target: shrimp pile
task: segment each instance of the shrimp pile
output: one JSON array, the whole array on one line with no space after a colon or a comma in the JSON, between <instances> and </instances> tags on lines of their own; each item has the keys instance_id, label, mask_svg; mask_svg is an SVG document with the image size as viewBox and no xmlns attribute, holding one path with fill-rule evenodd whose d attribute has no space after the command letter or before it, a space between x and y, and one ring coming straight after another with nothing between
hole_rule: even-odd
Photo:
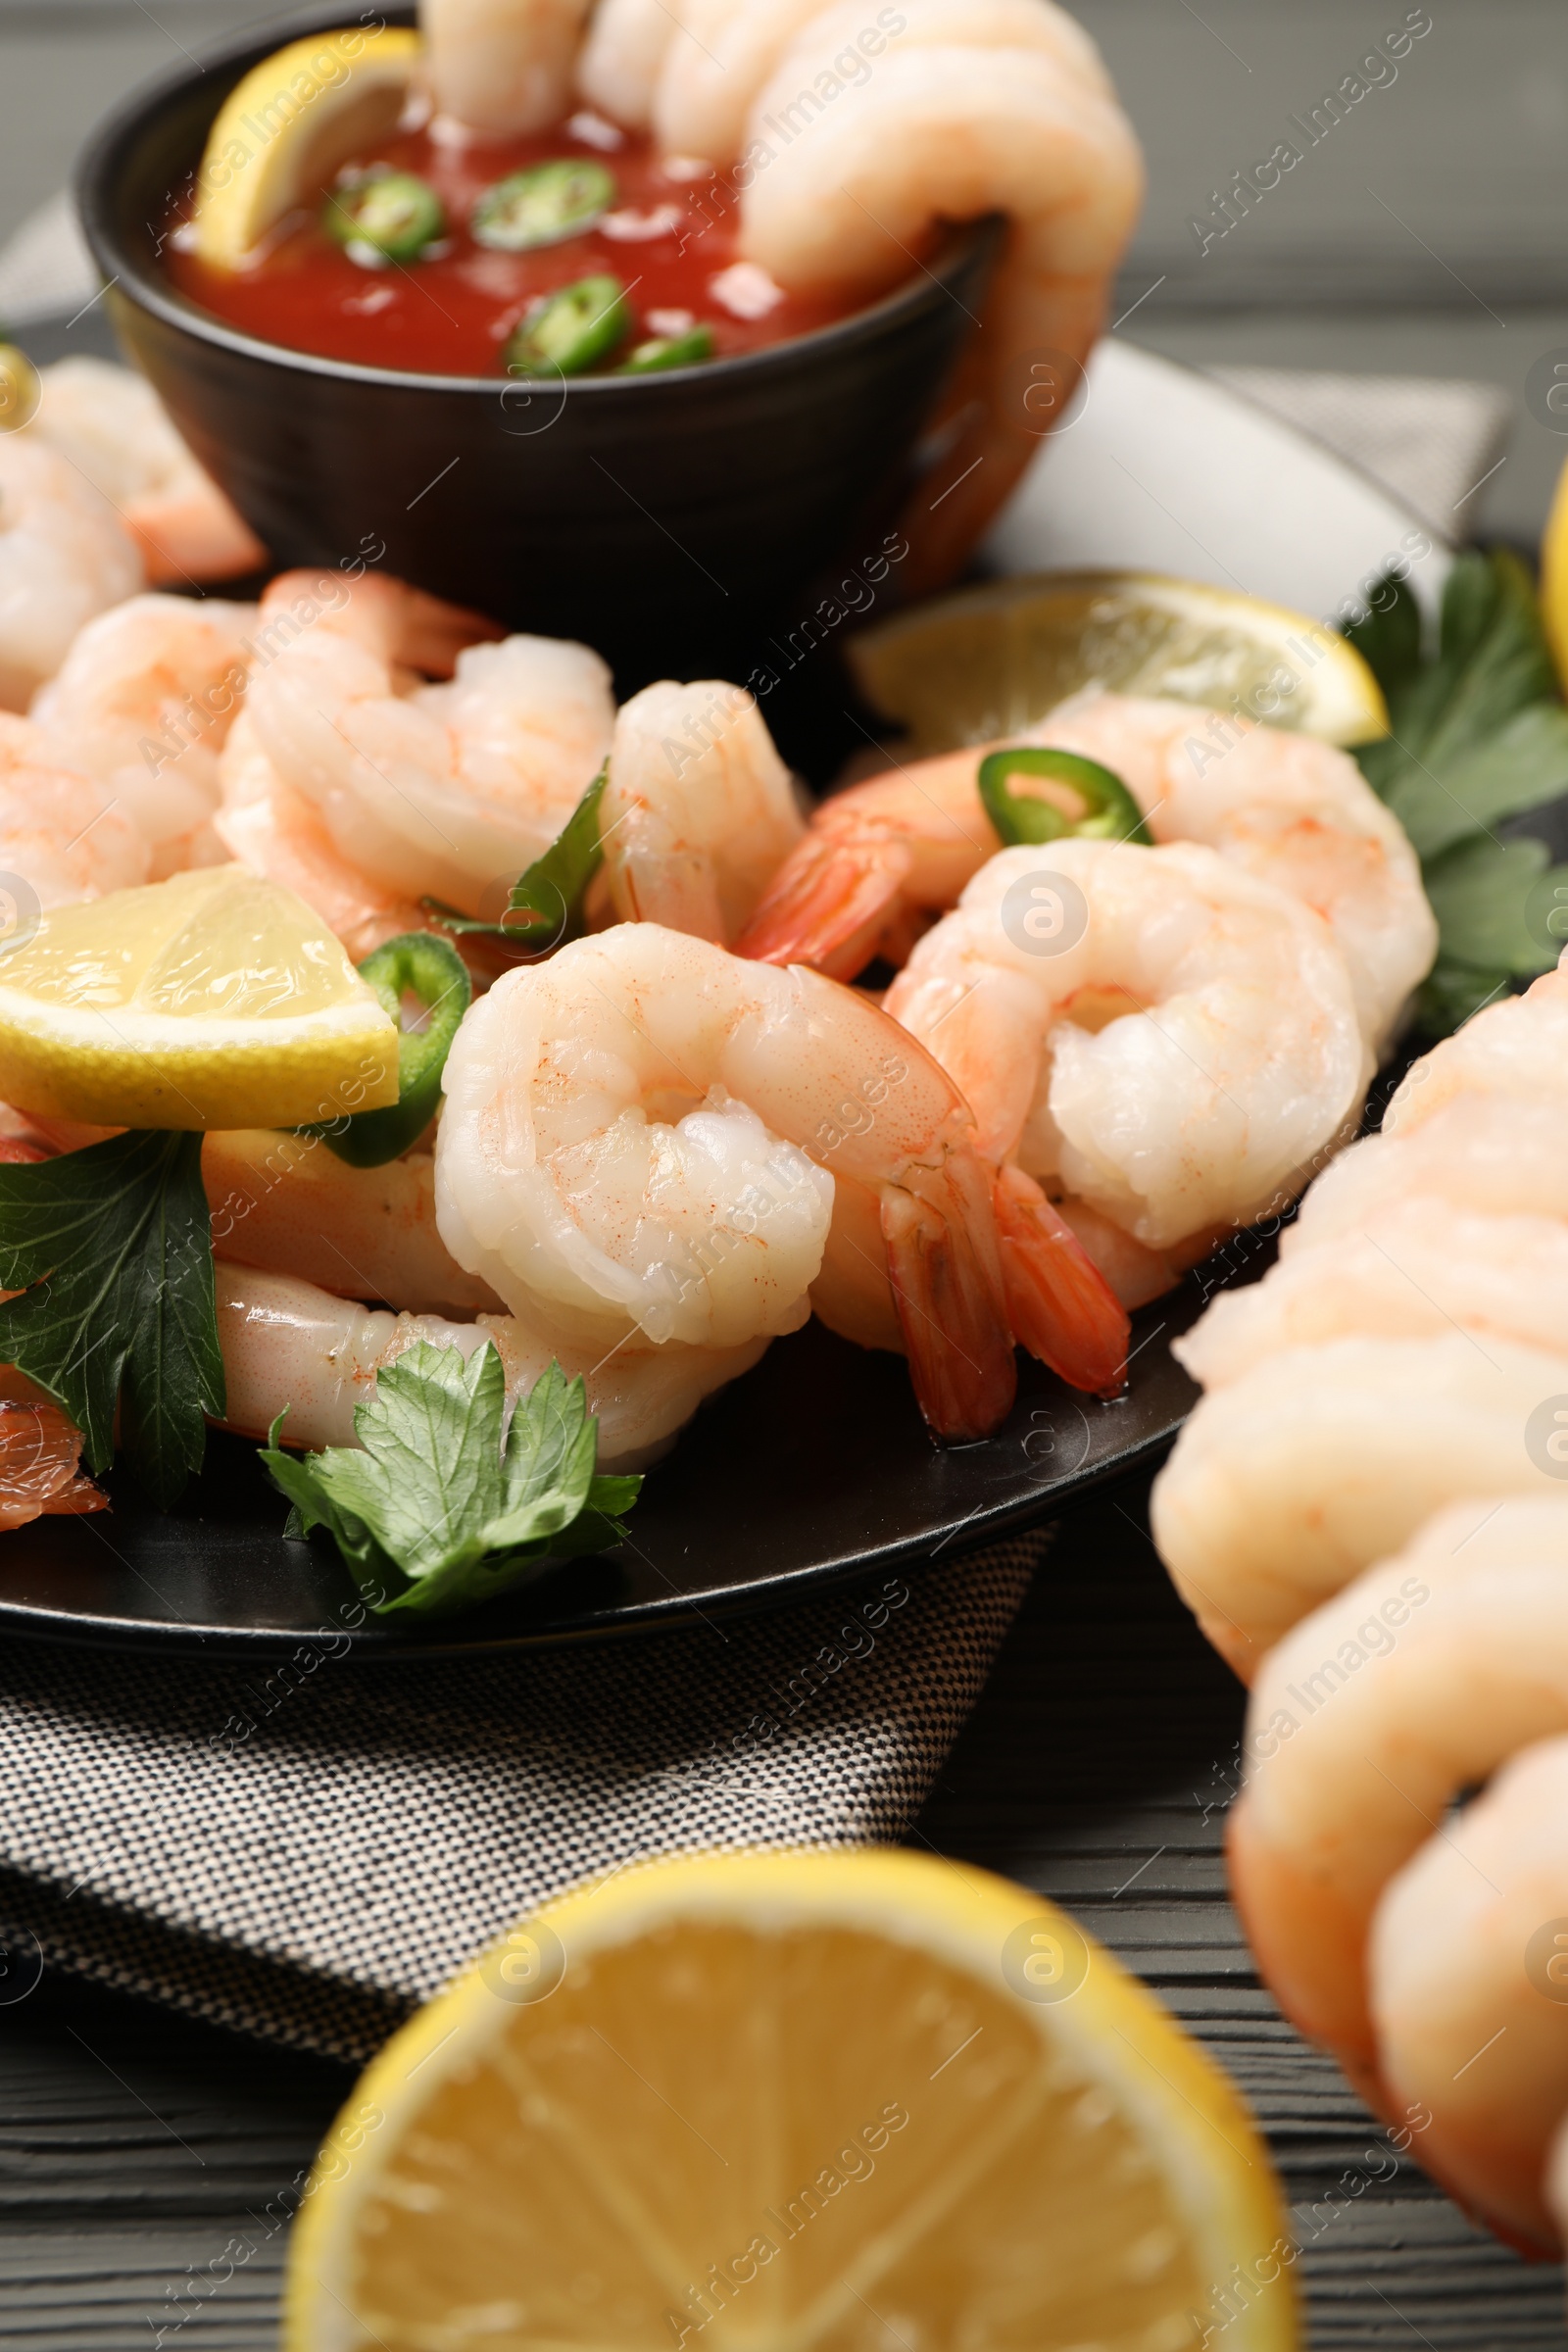
<instances>
[{"instance_id":1,"label":"shrimp pile","mask_svg":"<svg viewBox=\"0 0 1568 2352\"><path fill-rule=\"evenodd\" d=\"M1232 1883L1263 1972L1292 2019L1332 2050L1374 2105L1392 2118L1426 2110L1423 2158L1455 2195L1520 2246L1555 2250L1568 2224L1568 1862L1561 1807L1568 1788L1568 970L1477 1016L1413 1067L1391 1103L1382 1134L1352 1147L1313 1186L1262 1282L1219 1297L1176 1351L1206 1390L1154 1491L1153 1536L1177 1585L1208 1636L1251 1687L1246 1788L1230 1823Z\"/></svg>"},{"instance_id":2,"label":"shrimp pile","mask_svg":"<svg viewBox=\"0 0 1568 2352\"><path fill-rule=\"evenodd\" d=\"M954 576L1040 446L1040 390L1078 376L1103 320L1107 294L1143 198L1141 152L1092 41L1052 0L905 0L870 24L857 0L602 0L588 27L591 0L422 0L430 84L441 112L489 135L531 133L566 117L579 96L624 127L651 130L665 153L732 172L741 192L741 252L787 292L864 305L891 291L933 249L944 224L1005 216L1006 243L976 332L932 429L940 460L904 522L912 549L906 577L918 593Z\"/></svg>"},{"instance_id":3,"label":"shrimp pile","mask_svg":"<svg viewBox=\"0 0 1568 2352\"><path fill-rule=\"evenodd\" d=\"M979 795L977 776L987 753L1023 745L1046 745L1098 761L1125 782L1156 842L1196 841L1302 901L1328 920L1348 968L1367 1044L1381 1060L1412 993L1436 956L1437 929L1409 841L1347 754L1316 740L1183 704L1088 690L1055 709L1019 739L929 759L833 796L815 811L806 840L776 873L737 951L781 962L801 960L850 980L875 957L902 964L925 920L954 906L976 872L1002 846Z\"/></svg>"}]
</instances>

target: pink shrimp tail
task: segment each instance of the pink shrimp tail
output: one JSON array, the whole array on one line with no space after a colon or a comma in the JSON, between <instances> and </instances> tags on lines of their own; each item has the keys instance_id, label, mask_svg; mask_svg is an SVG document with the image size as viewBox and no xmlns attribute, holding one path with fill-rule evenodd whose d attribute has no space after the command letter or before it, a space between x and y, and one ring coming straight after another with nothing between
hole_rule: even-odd
<instances>
[{"instance_id":1,"label":"pink shrimp tail","mask_svg":"<svg viewBox=\"0 0 1568 2352\"><path fill-rule=\"evenodd\" d=\"M733 949L740 956L781 965L804 963L835 979L849 983L871 961L898 908L901 893L913 865L912 853L889 828L863 827L844 838L814 825L777 873Z\"/></svg>"},{"instance_id":2,"label":"pink shrimp tail","mask_svg":"<svg viewBox=\"0 0 1568 2352\"><path fill-rule=\"evenodd\" d=\"M52 1401L22 1402L0 1397L0 1530L14 1529L44 1515L80 1514L108 1507L109 1497L78 1471L82 1435ZM26 1390L32 1385L11 1367L0 1367L0 1386Z\"/></svg>"},{"instance_id":3,"label":"pink shrimp tail","mask_svg":"<svg viewBox=\"0 0 1568 2352\"><path fill-rule=\"evenodd\" d=\"M1130 1331L1128 1315L1073 1232L1031 1178L1015 1167L1004 1167L995 1187L995 1203L1007 1308L1015 1339L1073 1388L1108 1397L1118 1396L1125 1386Z\"/></svg>"},{"instance_id":4,"label":"pink shrimp tail","mask_svg":"<svg viewBox=\"0 0 1568 2352\"><path fill-rule=\"evenodd\" d=\"M980 1164L968 1154L955 1154L940 1171L917 1171L906 1187L888 1185L881 1190L881 1219L891 1284L917 1399L932 1434L943 1442L965 1443L989 1437L1007 1416L1016 1395L1016 1366L993 1224Z\"/></svg>"}]
</instances>

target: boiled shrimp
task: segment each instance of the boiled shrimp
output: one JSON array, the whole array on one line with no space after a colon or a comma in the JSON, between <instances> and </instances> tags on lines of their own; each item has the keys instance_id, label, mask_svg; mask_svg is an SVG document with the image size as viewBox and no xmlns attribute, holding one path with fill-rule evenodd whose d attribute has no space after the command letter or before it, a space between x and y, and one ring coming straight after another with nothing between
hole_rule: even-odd
<instances>
[{"instance_id":1,"label":"boiled shrimp","mask_svg":"<svg viewBox=\"0 0 1568 2352\"><path fill-rule=\"evenodd\" d=\"M981 1152L1083 1201L1151 1250L1193 1245L1289 1199L1315 1155L1328 1152L1357 1111L1370 1069L1343 961L1320 918L1204 849L1185 844L1156 849L1078 840L1001 853L968 885L956 911L924 937L886 998L887 1009L934 1053L975 1108Z\"/></svg>"},{"instance_id":2,"label":"boiled shrimp","mask_svg":"<svg viewBox=\"0 0 1568 2352\"><path fill-rule=\"evenodd\" d=\"M224 740L243 697L258 612L254 606L148 593L130 599L88 622L74 638L55 677L35 696L30 712L62 763L95 779L137 826L148 846L152 880L195 865L222 862L225 853L212 825L219 799L219 760Z\"/></svg>"},{"instance_id":3,"label":"boiled shrimp","mask_svg":"<svg viewBox=\"0 0 1568 2352\"><path fill-rule=\"evenodd\" d=\"M1550 1474L1526 1449L1523 1433L1540 1404L1568 1393L1568 1355L1450 1329L1417 1339L1347 1338L1267 1356L1247 1377L1204 1396L1192 1413L1152 1496L1152 1530L1159 1553L1205 1634L1244 1681L1251 1680L1263 1655L1302 1618L1372 1564L1396 1551L1433 1511L1470 1494L1549 1492Z\"/></svg>"},{"instance_id":4,"label":"boiled shrimp","mask_svg":"<svg viewBox=\"0 0 1568 2352\"><path fill-rule=\"evenodd\" d=\"M1523 996L1507 998L1483 1009L1413 1066L1391 1101L1384 1121L1384 1133L1395 1139L1411 1135L1456 1097L1495 1099L1514 1097L1562 1104L1568 1102L1568 972L1558 967L1538 978Z\"/></svg>"},{"instance_id":5,"label":"boiled shrimp","mask_svg":"<svg viewBox=\"0 0 1568 2352\"><path fill-rule=\"evenodd\" d=\"M1438 939L1409 842L1347 755L1321 742L1176 703L1089 692L1059 707L1014 742L1047 745L1096 760L1119 776L1138 803L1156 842L1196 841L1285 890L1325 916L1345 957L1368 1042L1380 1059L1414 988L1430 968ZM978 794L978 763L1000 743L920 761L834 796L814 813L807 840L774 878L738 951L773 960L804 960L848 979L875 955L902 961L897 943L912 919L951 908L973 874L1002 846Z\"/></svg>"},{"instance_id":6,"label":"boiled shrimp","mask_svg":"<svg viewBox=\"0 0 1568 2352\"><path fill-rule=\"evenodd\" d=\"M260 569L267 552L183 441L151 384L132 371L90 357L65 360L40 371L40 404L30 428L71 463L112 504L140 551L147 580L154 585L223 580Z\"/></svg>"},{"instance_id":7,"label":"boiled shrimp","mask_svg":"<svg viewBox=\"0 0 1568 2352\"><path fill-rule=\"evenodd\" d=\"M43 731L24 719L0 711L0 868L8 879L0 885L0 944L16 938L35 910L80 902L147 881L150 856L141 833L103 786L60 764L59 754Z\"/></svg>"},{"instance_id":8,"label":"boiled shrimp","mask_svg":"<svg viewBox=\"0 0 1568 2352\"><path fill-rule=\"evenodd\" d=\"M355 1445L354 1409L371 1396L378 1372L417 1342L460 1350L466 1359L488 1340L501 1355L510 1399L526 1394L554 1358L570 1378L584 1376L589 1405L598 1422L600 1469L625 1471L645 1467L664 1454L707 1396L753 1366L766 1348L765 1338L736 1348L665 1349L632 1343L605 1362L552 1335L546 1342L514 1316L486 1315L464 1323L433 1314L396 1314L352 1303L298 1277L220 1261L215 1270L219 1332L225 1371L225 1425L253 1437L265 1437L278 1413L286 1409L281 1442L296 1448Z\"/></svg>"},{"instance_id":9,"label":"boiled shrimp","mask_svg":"<svg viewBox=\"0 0 1568 2352\"><path fill-rule=\"evenodd\" d=\"M240 711L219 760L220 804L212 818L214 831L230 858L299 895L342 940L352 959L360 962L386 940L428 925L430 917L415 902L372 880L341 854L315 803L286 783L262 749L247 711Z\"/></svg>"},{"instance_id":10,"label":"boiled shrimp","mask_svg":"<svg viewBox=\"0 0 1568 2352\"><path fill-rule=\"evenodd\" d=\"M609 670L589 649L566 642L514 635L499 644L472 641L495 634L491 625L375 575L368 575L276 652L253 676L247 704L255 741L283 781L315 806L339 856L385 890L416 900L430 895L469 915L497 919L512 882L557 839L609 754L614 719ZM449 683L413 683L404 668L430 670L443 653L456 669ZM263 605L286 609L302 575L289 575L270 589Z\"/></svg>"},{"instance_id":11,"label":"boiled shrimp","mask_svg":"<svg viewBox=\"0 0 1568 2352\"><path fill-rule=\"evenodd\" d=\"M421 0L419 15L425 42L424 77L436 107L451 121L490 136L522 136L551 128L568 113L577 49L594 0Z\"/></svg>"},{"instance_id":12,"label":"boiled shrimp","mask_svg":"<svg viewBox=\"0 0 1568 2352\"><path fill-rule=\"evenodd\" d=\"M458 1265L442 1242L435 1220L433 1155L417 1149L374 1169L346 1165L319 1137L261 1131L210 1132L203 1144L203 1177L212 1214L215 1251L222 1258L304 1279L329 1293L416 1312L465 1315L502 1311L500 1300L487 1285Z\"/></svg>"},{"instance_id":13,"label":"boiled shrimp","mask_svg":"<svg viewBox=\"0 0 1568 2352\"><path fill-rule=\"evenodd\" d=\"M1441 1826L1452 1799L1486 1778L1519 1746L1568 1730L1568 1520L1560 1494L1527 1502L1478 1487L1463 1506L1442 1512L1396 1556L1384 1559L1292 1632L1264 1663L1250 1705L1248 1782L1229 1823L1234 1893L1270 1984L1298 2027L1369 2077L1378 2057L1366 1971L1368 1931L1384 1887Z\"/></svg>"},{"instance_id":14,"label":"boiled shrimp","mask_svg":"<svg viewBox=\"0 0 1568 2352\"><path fill-rule=\"evenodd\" d=\"M939 224L1004 213L1011 227L978 328L932 430L943 457L903 522L912 550L903 575L910 593L942 583L957 569L1039 449L1039 419L1027 405L1036 362L1055 374L1081 368L1102 323L1107 293L1142 201L1143 170L1137 141L1085 36L1046 0L901 0L901 24L872 62L856 47L866 25L858 0L816 11L783 52L751 108L743 157L742 252L790 293L864 304L906 279L911 254L928 249ZM670 43L669 64L684 75L698 72L685 43ZM661 119L676 145L688 144L673 114Z\"/></svg>"},{"instance_id":15,"label":"boiled shrimp","mask_svg":"<svg viewBox=\"0 0 1568 2352\"><path fill-rule=\"evenodd\" d=\"M560 1329L606 1353L638 1333L656 1345L730 1347L794 1331L824 1297L824 1264L840 1175L875 1202L879 1240L866 1274L890 1296L923 1411L941 1437L988 1435L1009 1409L1016 1379L987 1174L974 1154L968 1107L937 1067L875 1004L814 975L749 964L701 940L639 923L571 945L547 963L508 975L466 1016L448 1062L436 1155L437 1218L447 1248L533 1328Z\"/></svg>"},{"instance_id":16,"label":"boiled shrimp","mask_svg":"<svg viewBox=\"0 0 1568 2352\"><path fill-rule=\"evenodd\" d=\"M79 1470L82 1436L57 1404L14 1366L0 1365L0 1530L10 1531L46 1516L88 1514L109 1507L109 1496ZM0 1155L14 1162L21 1154L5 1149Z\"/></svg>"},{"instance_id":17,"label":"boiled shrimp","mask_svg":"<svg viewBox=\"0 0 1568 2352\"><path fill-rule=\"evenodd\" d=\"M0 434L0 707L24 710L40 685L55 673L79 630L95 615L130 597L143 585L143 565L135 542L108 501L66 459L29 432Z\"/></svg>"},{"instance_id":18,"label":"boiled shrimp","mask_svg":"<svg viewBox=\"0 0 1568 2352\"><path fill-rule=\"evenodd\" d=\"M1457 1331L1473 1334L1483 1353L1494 1337L1551 1352L1561 1348L1568 1321L1568 1225L1550 1216L1473 1214L1439 1197L1414 1194L1385 1207L1351 1232L1310 1248L1295 1247L1256 1284L1219 1293L1195 1330L1173 1343L1173 1352L1207 1391L1243 1380L1273 1354L1349 1337L1412 1339Z\"/></svg>"},{"instance_id":19,"label":"boiled shrimp","mask_svg":"<svg viewBox=\"0 0 1568 2352\"><path fill-rule=\"evenodd\" d=\"M615 722L608 781L599 811L608 893L619 920L656 922L726 946L745 924L770 876L799 841L805 829L789 771L779 757L755 700L742 690L716 681L682 686L667 682L648 688L621 709Z\"/></svg>"},{"instance_id":20,"label":"boiled shrimp","mask_svg":"<svg viewBox=\"0 0 1568 2352\"><path fill-rule=\"evenodd\" d=\"M1367 1956L1368 1995L1386 2102L1432 2118L1422 2137L1422 2160L1464 2204L1529 2250L1557 2254L1562 2224L1549 2205L1548 2164L1554 2138L1568 2115L1568 2042L1561 2016L1568 1939L1558 1932L1568 1909L1563 1825L1568 1816L1568 1737L1523 1746L1471 1803L1392 1879L1374 1914ZM1564 1506L1514 1504L1504 1514L1510 1566L1527 1557L1549 1561L1559 1578L1568 1561Z\"/></svg>"}]
</instances>

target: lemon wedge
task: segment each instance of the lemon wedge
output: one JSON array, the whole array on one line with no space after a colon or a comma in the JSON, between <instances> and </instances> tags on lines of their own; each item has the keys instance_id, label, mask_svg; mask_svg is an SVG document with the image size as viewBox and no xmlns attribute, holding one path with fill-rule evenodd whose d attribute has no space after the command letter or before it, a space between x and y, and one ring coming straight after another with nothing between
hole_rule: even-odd
<instances>
[{"instance_id":1,"label":"lemon wedge","mask_svg":"<svg viewBox=\"0 0 1568 2352\"><path fill-rule=\"evenodd\" d=\"M1564 693L1568 693L1568 463L1560 473L1542 545L1541 595L1544 624Z\"/></svg>"},{"instance_id":2,"label":"lemon wedge","mask_svg":"<svg viewBox=\"0 0 1568 2352\"><path fill-rule=\"evenodd\" d=\"M1358 653L1333 630L1291 610L1199 582L1136 572L1107 570L1030 574L959 592L869 628L851 642L850 660L862 693L881 712L905 725L922 755L1019 734L1069 695L1090 684L1129 695L1157 696L1249 715L1345 747L1387 735L1388 711L1373 674Z\"/></svg>"},{"instance_id":3,"label":"lemon wedge","mask_svg":"<svg viewBox=\"0 0 1568 2352\"><path fill-rule=\"evenodd\" d=\"M1227 2352L1285 2352L1297 2342L1289 2236L1267 2157L1233 2090L1144 1989L1042 1898L977 1872L889 1851L705 1855L623 1875L543 1908L393 2039L351 2094L306 2191L290 2254L287 2352L423 2352L478 2344L506 2352L920 2352L965 2344L997 2352L1185 2352L1226 2322Z\"/></svg>"},{"instance_id":4,"label":"lemon wedge","mask_svg":"<svg viewBox=\"0 0 1568 2352\"><path fill-rule=\"evenodd\" d=\"M416 32L388 26L368 30L353 26L293 41L253 68L232 90L212 126L201 167L193 221L198 255L217 269L243 270L270 230L293 209L319 203L343 163L387 135L402 114L421 46Z\"/></svg>"},{"instance_id":5,"label":"lemon wedge","mask_svg":"<svg viewBox=\"0 0 1568 2352\"><path fill-rule=\"evenodd\" d=\"M349 962L340 943L302 899L239 866L224 865L48 911L0 959L0 1099L27 1111L109 1126L193 1130L303 1124L393 1102L398 1099L398 1027Z\"/></svg>"}]
</instances>

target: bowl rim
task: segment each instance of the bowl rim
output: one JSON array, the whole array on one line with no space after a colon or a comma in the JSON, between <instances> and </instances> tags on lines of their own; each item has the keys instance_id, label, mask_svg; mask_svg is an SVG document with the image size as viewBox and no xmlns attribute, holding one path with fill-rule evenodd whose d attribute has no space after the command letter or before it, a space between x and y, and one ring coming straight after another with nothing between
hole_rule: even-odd
<instances>
[{"instance_id":1,"label":"bowl rim","mask_svg":"<svg viewBox=\"0 0 1568 2352\"><path fill-rule=\"evenodd\" d=\"M921 312L939 296L964 306L949 281L985 245L999 240L1004 224L1000 215L949 225L942 243L910 278L850 316L762 349L632 377L612 374L569 377L475 376L385 368L310 353L250 334L201 308L131 252L116 227L117 180L132 138L215 73L236 65L242 73L296 38L343 26L345 6L313 7L232 34L194 62L142 82L100 119L80 151L72 181L80 226L109 295L116 291L163 324L237 357L288 371L398 393L446 394L490 399L527 390L564 399L639 398L650 386L671 391L699 383L730 382L808 369ZM415 0L395 0L381 12L387 23L417 21Z\"/></svg>"}]
</instances>

